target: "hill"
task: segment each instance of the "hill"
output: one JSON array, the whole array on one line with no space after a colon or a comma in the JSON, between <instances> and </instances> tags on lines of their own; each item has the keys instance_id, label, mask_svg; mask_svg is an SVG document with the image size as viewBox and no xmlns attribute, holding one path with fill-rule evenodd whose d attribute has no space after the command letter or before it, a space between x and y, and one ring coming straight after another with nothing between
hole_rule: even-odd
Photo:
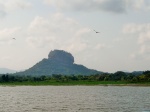
<instances>
[{"instance_id":1,"label":"hill","mask_svg":"<svg viewBox=\"0 0 150 112\"><path fill-rule=\"evenodd\" d=\"M17 71L6 68L0 68L0 74L4 74L11 73L15 73Z\"/></svg>"},{"instance_id":2,"label":"hill","mask_svg":"<svg viewBox=\"0 0 150 112\"><path fill-rule=\"evenodd\" d=\"M132 74L137 76L143 74L144 71L133 71Z\"/></svg>"},{"instance_id":3,"label":"hill","mask_svg":"<svg viewBox=\"0 0 150 112\"><path fill-rule=\"evenodd\" d=\"M32 67L22 72L15 73L18 75L28 75L33 76L50 75L54 74L71 75L71 74L78 75L85 75L98 74L96 73L101 74L102 72L96 70L90 69L82 65L76 64L74 62L74 56L73 58L72 54L62 50L53 50L55 51L51 51L48 56L48 59L44 59L39 62Z\"/></svg>"}]
</instances>

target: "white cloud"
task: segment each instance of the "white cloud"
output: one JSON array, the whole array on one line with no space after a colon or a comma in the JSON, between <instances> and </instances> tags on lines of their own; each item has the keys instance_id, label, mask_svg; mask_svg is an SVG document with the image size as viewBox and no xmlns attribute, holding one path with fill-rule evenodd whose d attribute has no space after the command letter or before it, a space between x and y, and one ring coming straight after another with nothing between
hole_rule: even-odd
<instances>
[{"instance_id":1,"label":"white cloud","mask_svg":"<svg viewBox=\"0 0 150 112\"><path fill-rule=\"evenodd\" d=\"M139 51L135 52L137 53L132 54L131 58L132 57L138 57L140 56L144 58L142 59L146 58L144 59L150 59L147 57L150 57L149 54L150 56L150 23L144 24L140 24L130 23L132 24L125 25L123 29L123 33L128 34L134 34L132 35L136 34L138 38L137 41L138 46L139 44Z\"/></svg>"},{"instance_id":2,"label":"white cloud","mask_svg":"<svg viewBox=\"0 0 150 112\"><path fill-rule=\"evenodd\" d=\"M4 17L5 15L13 11L23 9L28 9L32 6L31 3L30 3L25 0L0 0L0 17Z\"/></svg>"},{"instance_id":3,"label":"white cloud","mask_svg":"<svg viewBox=\"0 0 150 112\"><path fill-rule=\"evenodd\" d=\"M139 55L140 53L142 57L143 55L146 59L150 59L150 31L146 31L146 32L140 34L139 39L138 37L138 42L140 46Z\"/></svg>"},{"instance_id":4,"label":"white cloud","mask_svg":"<svg viewBox=\"0 0 150 112\"><path fill-rule=\"evenodd\" d=\"M125 2L123 3L127 6L125 7L126 11L132 11L130 10L135 11L149 11L150 9L150 1L148 0L121 0Z\"/></svg>"},{"instance_id":5,"label":"white cloud","mask_svg":"<svg viewBox=\"0 0 150 112\"><path fill-rule=\"evenodd\" d=\"M87 46L88 40L85 38L88 38L90 36L90 32L89 28L84 27L79 24L78 22L71 18L66 17L62 14L61 13L57 13L52 15L48 18L40 17L39 16L34 19L31 23L28 30L28 35L27 42L28 44L33 46L34 47L43 47L52 48L57 48L66 50L70 51L73 50L77 52L80 51L81 51L88 47Z\"/></svg>"},{"instance_id":6,"label":"white cloud","mask_svg":"<svg viewBox=\"0 0 150 112\"><path fill-rule=\"evenodd\" d=\"M2 44L11 43L12 39L13 37L14 39L17 34L21 29L20 27L15 27L13 28L7 28L0 30L0 44Z\"/></svg>"},{"instance_id":7,"label":"white cloud","mask_svg":"<svg viewBox=\"0 0 150 112\"><path fill-rule=\"evenodd\" d=\"M142 25L137 24L133 23L128 23L130 24L126 24L123 28L123 33L127 34L128 33L134 33L142 31L144 26Z\"/></svg>"},{"instance_id":8,"label":"white cloud","mask_svg":"<svg viewBox=\"0 0 150 112\"><path fill-rule=\"evenodd\" d=\"M44 0L44 3L47 4L48 4L55 7L56 9L66 11L71 11L69 10L76 11L82 11L86 12L93 11L104 11L116 13L124 13L128 11L129 10L137 10L135 11L142 10L142 9L149 10L150 8L148 7L150 7L149 3L150 3L148 0L69 0L71 1L67 0Z\"/></svg>"},{"instance_id":9,"label":"white cloud","mask_svg":"<svg viewBox=\"0 0 150 112\"><path fill-rule=\"evenodd\" d=\"M6 14L5 9L4 11L4 7L1 3L0 5L0 18L5 16Z\"/></svg>"},{"instance_id":10,"label":"white cloud","mask_svg":"<svg viewBox=\"0 0 150 112\"><path fill-rule=\"evenodd\" d=\"M4 5L6 9L6 11L9 11L21 9L27 9L31 7L31 3L30 3L25 0L5 0L5 2L3 2Z\"/></svg>"},{"instance_id":11,"label":"white cloud","mask_svg":"<svg viewBox=\"0 0 150 112\"><path fill-rule=\"evenodd\" d=\"M3 61L8 61L6 60L10 61L11 59L11 57L9 56L4 56L6 57L1 57L0 60Z\"/></svg>"},{"instance_id":12,"label":"white cloud","mask_svg":"<svg viewBox=\"0 0 150 112\"><path fill-rule=\"evenodd\" d=\"M67 45L68 46L63 46L62 49L65 49L67 51L72 52L70 51L75 52L79 52L83 51L87 48L87 44L85 43L80 42L82 41L75 41L77 42L72 42Z\"/></svg>"},{"instance_id":13,"label":"white cloud","mask_svg":"<svg viewBox=\"0 0 150 112\"><path fill-rule=\"evenodd\" d=\"M41 48L46 46L50 44L50 45L53 45L49 43L54 43L55 40L52 36L51 38L47 37L28 37L27 40L26 40L29 45L36 48L36 47ZM51 46L51 47L52 47L53 46Z\"/></svg>"},{"instance_id":14,"label":"white cloud","mask_svg":"<svg viewBox=\"0 0 150 112\"><path fill-rule=\"evenodd\" d=\"M138 41L139 44L150 44L150 31L148 29L147 31L140 33Z\"/></svg>"},{"instance_id":15,"label":"white cloud","mask_svg":"<svg viewBox=\"0 0 150 112\"><path fill-rule=\"evenodd\" d=\"M104 44L98 44L93 48L97 50L103 49L109 47Z\"/></svg>"}]
</instances>

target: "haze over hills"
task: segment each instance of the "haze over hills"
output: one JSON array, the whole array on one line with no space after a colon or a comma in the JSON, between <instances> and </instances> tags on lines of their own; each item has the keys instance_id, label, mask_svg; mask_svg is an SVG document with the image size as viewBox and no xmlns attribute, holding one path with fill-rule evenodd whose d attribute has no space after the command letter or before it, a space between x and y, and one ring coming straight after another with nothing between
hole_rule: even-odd
<instances>
[{"instance_id":1,"label":"haze over hills","mask_svg":"<svg viewBox=\"0 0 150 112\"><path fill-rule=\"evenodd\" d=\"M0 74L4 74L11 73L15 73L17 71L6 68L0 68Z\"/></svg>"},{"instance_id":2,"label":"haze over hills","mask_svg":"<svg viewBox=\"0 0 150 112\"><path fill-rule=\"evenodd\" d=\"M32 67L22 72L19 72L15 74L22 75L30 75L34 76L49 75L55 74L70 75L74 74L75 75L88 75L97 74L101 74L102 72L96 70L90 69L82 65L76 64L74 62L74 56L73 58L72 54L62 50L53 50L55 51L51 51L48 56L48 59L44 59L39 62Z\"/></svg>"}]
</instances>

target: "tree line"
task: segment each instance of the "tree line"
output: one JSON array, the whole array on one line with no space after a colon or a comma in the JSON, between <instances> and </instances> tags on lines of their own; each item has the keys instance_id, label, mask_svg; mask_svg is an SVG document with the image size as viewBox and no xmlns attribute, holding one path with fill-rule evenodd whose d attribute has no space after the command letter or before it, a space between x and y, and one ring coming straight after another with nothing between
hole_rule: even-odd
<instances>
[{"instance_id":1,"label":"tree line","mask_svg":"<svg viewBox=\"0 0 150 112\"><path fill-rule=\"evenodd\" d=\"M54 74L50 76L45 75L41 76L28 76L24 75L24 76L19 75L7 74L1 74L0 77L0 83L7 82L21 82L30 81L34 82L39 81L50 81L50 80L62 82L77 81L120 81L137 82L150 82L150 71L145 71L141 74L139 75L135 75L132 73L128 73L120 71L118 71L114 73L92 74L94 75L66 75L58 74Z\"/></svg>"}]
</instances>

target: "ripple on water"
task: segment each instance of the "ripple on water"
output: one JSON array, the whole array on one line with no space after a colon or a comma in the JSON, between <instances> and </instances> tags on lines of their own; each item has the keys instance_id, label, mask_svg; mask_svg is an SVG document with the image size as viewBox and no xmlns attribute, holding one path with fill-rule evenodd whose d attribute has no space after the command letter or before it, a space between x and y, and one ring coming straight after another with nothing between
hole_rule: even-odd
<instances>
[{"instance_id":1,"label":"ripple on water","mask_svg":"<svg viewBox=\"0 0 150 112\"><path fill-rule=\"evenodd\" d=\"M9 87L5 86L7 87L0 87L0 112L150 112L150 88L148 87L113 87L107 86L109 87L97 86L23 86Z\"/></svg>"}]
</instances>

